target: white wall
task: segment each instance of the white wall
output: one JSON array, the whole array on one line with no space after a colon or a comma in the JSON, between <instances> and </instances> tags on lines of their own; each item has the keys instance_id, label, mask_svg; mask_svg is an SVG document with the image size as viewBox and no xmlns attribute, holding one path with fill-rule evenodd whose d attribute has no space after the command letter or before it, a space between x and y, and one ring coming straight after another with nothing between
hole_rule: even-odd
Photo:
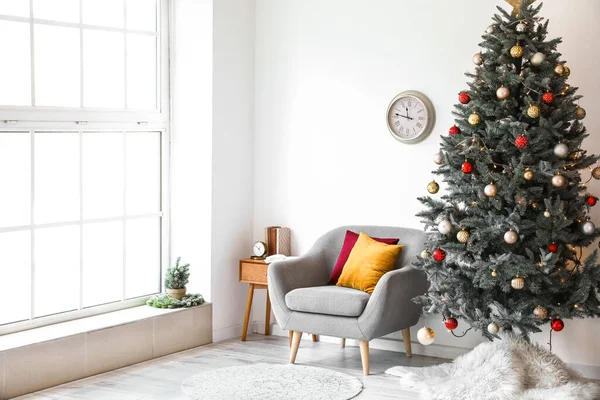
<instances>
[{"instance_id":1,"label":"white wall","mask_svg":"<svg viewBox=\"0 0 600 400\"><path fill-rule=\"evenodd\" d=\"M467 87L464 72L473 70L472 58L498 4L508 6L500 0L413 1L409 0L380 0L373 2L354 0L256 0L255 156L254 239L262 239L264 226L279 224L292 227L293 253L304 253L319 235L331 228L346 224L376 224L422 228L415 215L422 207L415 197L424 195L434 166L432 159L438 148L439 139L453 123L451 111L459 92ZM576 6L566 1L546 2L542 15L551 19L550 36L563 36L565 41L560 49L572 70L571 84L581 87L582 105L588 112L586 124L592 136L584 145L592 152L600 153L600 141L597 137L600 126L600 81L596 77L600 62L597 49L600 27L596 20L600 12L598 0L578 0ZM420 90L430 97L437 110L438 124L429 139L417 145L403 145L392 139L385 124L385 112L390 101L397 93L410 89ZM600 320L566 321L566 330L553 336L555 352L568 362L600 367L600 342L593 336L600 328ZM464 339L455 339L443 329L439 317L427 321L437 331L436 344L471 348L479 342L479 333L469 333ZM264 321L263 311L255 305L255 319ZM600 186L594 181L590 186L592 193L600 194ZM547 333L535 338L544 344L548 338ZM596 209L595 220L600 223Z\"/></svg>"},{"instance_id":2,"label":"white wall","mask_svg":"<svg viewBox=\"0 0 600 400\"><path fill-rule=\"evenodd\" d=\"M253 203L254 137L254 0L215 0L214 5L213 99L212 212L212 267L211 286L213 305L213 328L215 341L241 335L247 287L239 283L238 268L239 259L248 257L252 246Z\"/></svg>"},{"instance_id":3,"label":"white wall","mask_svg":"<svg viewBox=\"0 0 600 400\"><path fill-rule=\"evenodd\" d=\"M172 255L180 255L191 264L191 278L188 290L202 293L213 305L213 339L217 341L240 335L247 288L238 282L238 259L249 256L252 240L253 208L254 108L254 0L174 0L173 4L172 73L173 77L172 174Z\"/></svg>"}]
</instances>

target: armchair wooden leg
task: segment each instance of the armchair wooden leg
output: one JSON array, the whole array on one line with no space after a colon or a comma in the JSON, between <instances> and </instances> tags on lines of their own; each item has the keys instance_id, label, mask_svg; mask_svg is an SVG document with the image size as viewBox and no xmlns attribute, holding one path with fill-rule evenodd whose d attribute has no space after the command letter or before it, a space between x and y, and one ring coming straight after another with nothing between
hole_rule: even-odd
<instances>
[{"instance_id":1,"label":"armchair wooden leg","mask_svg":"<svg viewBox=\"0 0 600 400\"><path fill-rule=\"evenodd\" d=\"M319 341L317 335L315 334L311 334L312 340L313 342L317 342Z\"/></svg>"},{"instance_id":2,"label":"armchair wooden leg","mask_svg":"<svg viewBox=\"0 0 600 400\"><path fill-rule=\"evenodd\" d=\"M341 348L345 348L346 339L345 338L341 338Z\"/></svg>"},{"instance_id":3,"label":"armchair wooden leg","mask_svg":"<svg viewBox=\"0 0 600 400\"><path fill-rule=\"evenodd\" d=\"M293 336L294 331L290 330L289 333L289 346L291 349Z\"/></svg>"},{"instance_id":4,"label":"armchair wooden leg","mask_svg":"<svg viewBox=\"0 0 600 400\"><path fill-rule=\"evenodd\" d=\"M293 333L292 344L290 354L290 363L292 364L295 362L296 356L298 350L302 335L302 332L294 331Z\"/></svg>"},{"instance_id":5,"label":"armchair wooden leg","mask_svg":"<svg viewBox=\"0 0 600 400\"><path fill-rule=\"evenodd\" d=\"M407 328L402 330L403 339L406 351L406 354L408 358L412 357L411 340L410 334L410 330L411 329Z\"/></svg>"},{"instance_id":6,"label":"armchair wooden leg","mask_svg":"<svg viewBox=\"0 0 600 400\"><path fill-rule=\"evenodd\" d=\"M364 340L360 340L360 348L361 358L363 370L364 375L369 375L369 341Z\"/></svg>"}]
</instances>

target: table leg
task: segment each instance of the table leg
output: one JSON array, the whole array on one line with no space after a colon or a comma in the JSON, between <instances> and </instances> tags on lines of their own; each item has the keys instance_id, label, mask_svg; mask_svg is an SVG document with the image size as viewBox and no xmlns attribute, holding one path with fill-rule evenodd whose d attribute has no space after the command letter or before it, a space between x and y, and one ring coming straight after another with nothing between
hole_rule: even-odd
<instances>
[{"instance_id":1,"label":"table leg","mask_svg":"<svg viewBox=\"0 0 600 400\"><path fill-rule=\"evenodd\" d=\"M271 305L268 288L266 293L266 307L265 328L265 335L270 335L270 323L271 309Z\"/></svg>"},{"instance_id":2,"label":"table leg","mask_svg":"<svg viewBox=\"0 0 600 400\"><path fill-rule=\"evenodd\" d=\"M247 332L249 321L252 303L254 290L254 284L251 283L249 284L247 302L246 307L245 316L241 341L246 341Z\"/></svg>"}]
</instances>

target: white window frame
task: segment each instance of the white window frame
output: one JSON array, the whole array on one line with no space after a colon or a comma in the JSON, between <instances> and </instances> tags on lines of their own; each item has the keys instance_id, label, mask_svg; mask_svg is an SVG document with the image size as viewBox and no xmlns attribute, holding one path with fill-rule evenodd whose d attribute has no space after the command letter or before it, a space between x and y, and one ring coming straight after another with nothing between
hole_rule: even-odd
<instances>
[{"instance_id":1,"label":"white window frame","mask_svg":"<svg viewBox=\"0 0 600 400\"><path fill-rule=\"evenodd\" d=\"M97 221L126 220L147 217L160 217L161 225L160 274L158 287L162 289L162 276L171 259L170 232L170 149L171 142L170 127L170 74L169 70L170 46L170 0L157 0L158 27L156 35L159 39L157 49L157 110L151 111L116 109L14 106L0 106L0 132L27 132L31 135L36 132L161 132L161 205L159 213L98 219ZM33 318L33 293L31 293L32 304L29 320L0 325L0 335L6 334L137 306L144 304L150 295L126 300L124 294L121 301L84 308L80 296L79 309L52 315ZM52 25L89 28L110 31L125 32L125 29L98 27L81 24L66 23L36 19L30 18L0 16L0 20L8 20L30 22L32 27L34 22ZM75 222L62 222L54 224L35 224L24 227L2 228L0 232L46 226L83 225L83 220ZM147 34L152 33L127 30L127 32ZM35 268L32 268L32 287ZM84 265L80 264L80 276ZM32 87L32 97L36 88Z\"/></svg>"}]
</instances>

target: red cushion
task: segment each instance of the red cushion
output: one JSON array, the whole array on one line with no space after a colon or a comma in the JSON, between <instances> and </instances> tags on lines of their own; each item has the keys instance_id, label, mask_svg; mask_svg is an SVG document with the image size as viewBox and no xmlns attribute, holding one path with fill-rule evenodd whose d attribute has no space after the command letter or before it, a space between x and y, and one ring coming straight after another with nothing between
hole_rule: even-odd
<instances>
[{"instance_id":1,"label":"red cushion","mask_svg":"<svg viewBox=\"0 0 600 400\"><path fill-rule=\"evenodd\" d=\"M347 229L343 245L329 280L328 284L332 285L336 284L349 257L351 252L359 237L359 234L351 231ZM399 240L398 238L377 238L373 237L372 239L382 243L394 245L398 244Z\"/></svg>"}]
</instances>

